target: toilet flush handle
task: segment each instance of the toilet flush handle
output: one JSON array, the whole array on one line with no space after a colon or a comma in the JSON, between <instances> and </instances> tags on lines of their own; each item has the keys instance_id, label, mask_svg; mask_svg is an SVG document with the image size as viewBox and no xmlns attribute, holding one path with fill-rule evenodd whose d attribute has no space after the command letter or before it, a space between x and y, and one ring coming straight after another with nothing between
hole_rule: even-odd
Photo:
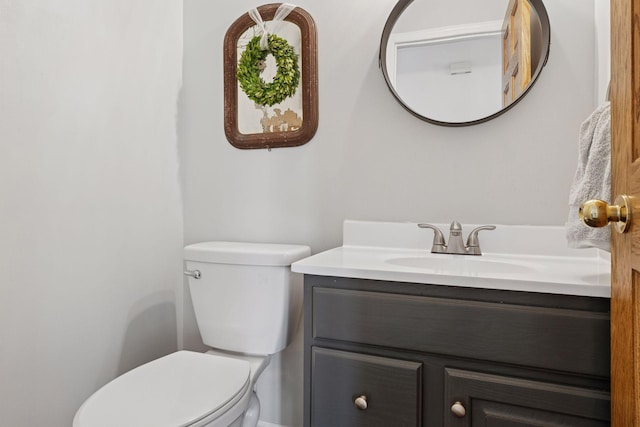
<instances>
[{"instance_id":1,"label":"toilet flush handle","mask_svg":"<svg viewBox=\"0 0 640 427\"><path fill-rule=\"evenodd\" d=\"M200 279L201 277L201 273L199 270L187 271L189 270L185 271L184 270L184 275L187 276L192 277L196 279Z\"/></svg>"}]
</instances>

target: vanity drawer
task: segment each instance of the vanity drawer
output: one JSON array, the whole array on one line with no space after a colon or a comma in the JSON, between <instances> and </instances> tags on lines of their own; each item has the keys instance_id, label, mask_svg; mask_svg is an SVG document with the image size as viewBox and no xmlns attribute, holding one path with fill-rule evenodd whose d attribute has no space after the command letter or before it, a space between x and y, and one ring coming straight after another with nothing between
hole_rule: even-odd
<instances>
[{"instance_id":1,"label":"vanity drawer","mask_svg":"<svg viewBox=\"0 0 640 427\"><path fill-rule=\"evenodd\" d=\"M605 377L609 377L609 317L607 313L545 307L528 306L478 301L318 287L312 287L312 320L311 331L313 339L328 339L447 355Z\"/></svg>"},{"instance_id":2,"label":"vanity drawer","mask_svg":"<svg viewBox=\"0 0 640 427\"><path fill-rule=\"evenodd\" d=\"M422 377L422 364L414 362L316 347L312 347L311 354L311 427L387 427L391 426L404 427L416 427L421 425ZM359 398L366 403L366 409L359 409L354 402Z\"/></svg>"}]
</instances>

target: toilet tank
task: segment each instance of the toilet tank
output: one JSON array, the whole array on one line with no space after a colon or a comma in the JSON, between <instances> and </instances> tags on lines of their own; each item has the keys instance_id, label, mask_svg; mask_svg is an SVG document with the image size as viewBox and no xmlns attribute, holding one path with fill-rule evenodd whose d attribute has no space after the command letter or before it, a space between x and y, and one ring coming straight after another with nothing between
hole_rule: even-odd
<instances>
[{"instance_id":1,"label":"toilet tank","mask_svg":"<svg viewBox=\"0 0 640 427\"><path fill-rule=\"evenodd\" d=\"M295 334L302 312L303 289L302 274L291 273L290 264L310 255L310 247L301 245L268 244L231 242L205 242L185 246L184 255L187 271L200 271L200 278L189 277L188 282L197 323L204 343L210 347L249 354L264 355L277 353L286 347Z\"/></svg>"}]
</instances>

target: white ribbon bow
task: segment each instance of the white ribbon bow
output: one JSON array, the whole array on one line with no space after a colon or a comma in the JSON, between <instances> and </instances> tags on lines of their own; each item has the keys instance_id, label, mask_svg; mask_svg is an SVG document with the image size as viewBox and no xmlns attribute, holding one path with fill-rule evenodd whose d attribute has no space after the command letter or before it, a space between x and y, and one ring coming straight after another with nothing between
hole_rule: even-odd
<instances>
[{"instance_id":1,"label":"white ribbon bow","mask_svg":"<svg viewBox=\"0 0 640 427\"><path fill-rule=\"evenodd\" d=\"M259 28L261 30L262 34L260 42L260 46L262 50L268 50L268 33L276 33L283 21L296 6L288 3L282 3L278 8L274 16L273 20L268 22L271 31L267 31L267 23L264 22L257 8L255 8L249 11L249 15Z\"/></svg>"}]
</instances>

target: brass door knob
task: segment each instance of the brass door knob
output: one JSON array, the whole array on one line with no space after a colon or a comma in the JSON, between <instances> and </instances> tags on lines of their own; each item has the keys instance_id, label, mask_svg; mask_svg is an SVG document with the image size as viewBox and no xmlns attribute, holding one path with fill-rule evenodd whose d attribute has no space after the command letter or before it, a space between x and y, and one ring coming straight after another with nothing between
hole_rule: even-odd
<instances>
[{"instance_id":1,"label":"brass door knob","mask_svg":"<svg viewBox=\"0 0 640 427\"><path fill-rule=\"evenodd\" d=\"M615 198L615 204L611 205L601 200L590 200L584 203L580 206L578 214L581 221L587 226L595 228L604 227L611 222L618 233L625 233L629 229L631 222L631 200L629 196L621 195Z\"/></svg>"},{"instance_id":2,"label":"brass door knob","mask_svg":"<svg viewBox=\"0 0 640 427\"><path fill-rule=\"evenodd\" d=\"M462 403L458 401L457 401L450 407L452 414L459 418L463 418L466 414L466 410Z\"/></svg>"},{"instance_id":3,"label":"brass door knob","mask_svg":"<svg viewBox=\"0 0 640 427\"><path fill-rule=\"evenodd\" d=\"M361 395L354 400L354 403L357 408L361 410L366 410L368 407L367 398L365 395Z\"/></svg>"}]
</instances>

